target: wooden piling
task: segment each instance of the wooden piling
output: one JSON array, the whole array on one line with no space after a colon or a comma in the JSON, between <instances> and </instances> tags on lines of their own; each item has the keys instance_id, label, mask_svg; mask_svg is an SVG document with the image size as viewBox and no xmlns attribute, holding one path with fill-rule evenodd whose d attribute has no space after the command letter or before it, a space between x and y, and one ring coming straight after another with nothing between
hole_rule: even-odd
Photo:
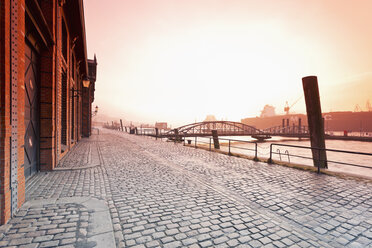
<instances>
[{"instance_id":1,"label":"wooden piling","mask_svg":"<svg viewBox=\"0 0 372 248\"><path fill-rule=\"evenodd\" d=\"M122 119L120 119L121 131L124 131L123 126Z\"/></svg>"},{"instance_id":2,"label":"wooden piling","mask_svg":"<svg viewBox=\"0 0 372 248\"><path fill-rule=\"evenodd\" d=\"M174 142L177 142L179 138L179 134L178 129L174 129L174 134L175 134L174 138Z\"/></svg>"},{"instance_id":3,"label":"wooden piling","mask_svg":"<svg viewBox=\"0 0 372 248\"><path fill-rule=\"evenodd\" d=\"M317 76L309 76L302 79L306 105L307 114L311 145L312 148L326 149L325 143L324 122L323 124L322 116L320 100ZM328 168L327 163L326 151L324 150L312 149L313 160L314 166L322 168Z\"/></svg>"},{"instance_id":4,"label":"wooden piling","mask_svg":"<svg viewBox=\"0 0 372 248\"><path fill-rule=\"evenodd\" d=\"M214 147L216 149L220 149L220 146L218 136L217 130L212 130L212 132Z\"/></svg>"}]
</instances>

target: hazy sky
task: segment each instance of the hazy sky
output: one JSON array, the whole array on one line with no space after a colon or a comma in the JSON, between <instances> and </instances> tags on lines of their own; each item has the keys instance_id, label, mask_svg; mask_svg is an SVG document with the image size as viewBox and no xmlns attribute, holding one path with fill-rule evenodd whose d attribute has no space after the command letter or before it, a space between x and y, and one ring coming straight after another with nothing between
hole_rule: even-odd
<instances>
[{"instance_id":1,"label":"hazy sky","mask_svg":"<svg viewBox=\"0 0 372 248\"><path fill-rule=\"evenodd\" d=\"M203 120L207 114L213 114L218 118L238 121L242 118L259 115L265 104L275 105L277 113L282 113L286 100L291 104L303 95L301 78L310 75L318 76L323 111L353 110L357 103L364 109L367 99L372 100L372 0L254 0L117 0L84 0L88 51L90 59L97 53L98 64L95 105L100 107L99 113L131 120L152 123L156 121L166 121L174 125L185 124ZM306 111L303 98L290 110L298 113Z\"/></svg>"}]
</instances>

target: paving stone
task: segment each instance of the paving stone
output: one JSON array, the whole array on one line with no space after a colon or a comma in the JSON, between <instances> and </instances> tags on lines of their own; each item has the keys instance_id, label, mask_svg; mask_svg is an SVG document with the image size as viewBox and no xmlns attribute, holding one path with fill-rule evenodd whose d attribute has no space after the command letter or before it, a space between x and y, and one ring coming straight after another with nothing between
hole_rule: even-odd
<instances>
[{"instance_id":1,"label":"paving stone","mask_svg":"<svg viewBox=\"0 0 372 248\"><path fill-rule=\"evenodd\" d=\"M19 248L36 248L40 245L36 243L34 243L30 244L20 245Z\"/></svg>"},{"instance_id":2,"label":"paving stone","mask_svg":"<svg viewBox=\"0 0 372 248\"><path fill-rule=\"evenodd\" d=\"M31 243L32 239L33 238L18 238L16 239L12 239L9 243L9 245L20 245L27 244Z\"/></svg>"}]
</instances>

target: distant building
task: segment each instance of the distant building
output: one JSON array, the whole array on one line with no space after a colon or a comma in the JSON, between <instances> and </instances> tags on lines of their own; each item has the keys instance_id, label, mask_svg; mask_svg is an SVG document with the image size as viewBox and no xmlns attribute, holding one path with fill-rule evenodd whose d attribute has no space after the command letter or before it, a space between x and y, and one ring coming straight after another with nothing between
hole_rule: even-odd
<instances>
[{"instance_id":1,"label":"distant building","mask_svg":"<svg viewBox=\"0 0 372 248\"><path fill-rule=\"evenodd\" d=\"M156 122L155 124L155 128L162 129L167 129L167 122Z\"/></svg>"},{"instance_id":2,"label":"distant building","mask_svg":"<svg viewBox=\"0 0 372 248\"><path fill-rule=\"evenodd\" d=\"M262 111L261 112L260 118L261 117L269 117L274 116L276 115L275 111L275 107L274 107L270 105L265 105Z\"/></svg>"},{"instance_id":3,"label":"distant building","mask_svg":"<svg viewBox=\"0 0 372 248\"><path fill-rule=\"evenodd\" d=\"M323 113L324 122L325 129L329 131L337 131L368 132L372 132L372 112L353 112L349 111L347 112L333 112ZM298 125L300 118L301 120L301 125L306 126L308 125L307 119L307 115L303 114L290 114L288 115L278 115L267 117L261 117L245 118L241 120L241 122L248 125L253 126L259 129L264 129L276 126L282 126L284 121L285 125L289 124L290 126L294 125Z\"/></svg>"},{"instance_id":4,"label":"distant building","mask_svg":"<svg viewBox=\"0 0 372 248\"><path fill-rule=\"evenodd\" d=\"M217 121L216 117L213 115L207 115L205 120L204 121L204 122L211 121Z\"/></svg>"}]
</instances>

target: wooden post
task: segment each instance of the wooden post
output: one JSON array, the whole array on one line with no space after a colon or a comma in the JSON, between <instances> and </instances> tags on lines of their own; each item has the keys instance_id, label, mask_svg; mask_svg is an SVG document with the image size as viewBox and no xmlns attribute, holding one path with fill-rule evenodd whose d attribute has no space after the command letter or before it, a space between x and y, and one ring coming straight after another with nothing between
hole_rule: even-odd
<instances>
[{"instance_id":1,"label":"wooden post","mask_svg":"<svg viewBox=\"0 0 372 248\"><path fill-rule=\"evenodd\" d=\"M121 129L121 131L124 131L123 126L122 119L120 119Z\"/></svg>"},{"instance_id":2,"label":"wooden post","mask_svg":"<svg viewBox=\"0 0 372 248\"><path fill-rule=\"evenodd\" d=\"M156 137L156 141L157 140L159 132L158 128L155 128L155 131L156 135L155 133Z\"/></svg>"},{"instance_id":3,"label":"wooden post","mask_svg":"<svg viewBox=\"0 0 372 248\"><path fill-rule=\"evenodd\" d=\"M178 129L174 129L174 134L175 134L174 138L174 142L177 142L179 138L178 137Z\"/></svg>"},{"instance_id":4,"label":"wooden post","mask_svg":"<svg viewBox=\"0 0 372 248\"><path fill-rule=\"evenodd\" d=\"M212 130L212 132L214 147L216 149L220 149L220 146L218 136L217 130Z\"/></svg>"},{"instance_id":5,"label":"wooden post","mask_svg":"<svg viewBox=\"0 0 372 248\"><path fill-rule=\"evenodd\" d=\"M298 132L301 133L302 133L301 126L301 118L299 118L299 127L297 128L299 128Z\"/></svg>"},{"instance_id":6,"label":"wooden post","mask_svg":"<svg viewBox=\"0 0 372 248\"><path fill-rule=\"evenodd\" d=\"M326 148L325 143L324 122L323 124L322 116L320 100L317 76L309 76L302 79L306 105L308 122L309 130L310 134L311 148L317 148L324 149ZM312 149L313 160L314 166L322 168L328 168L327 163L326 151L324 150Z\"/></svg>"}]
</instances>

